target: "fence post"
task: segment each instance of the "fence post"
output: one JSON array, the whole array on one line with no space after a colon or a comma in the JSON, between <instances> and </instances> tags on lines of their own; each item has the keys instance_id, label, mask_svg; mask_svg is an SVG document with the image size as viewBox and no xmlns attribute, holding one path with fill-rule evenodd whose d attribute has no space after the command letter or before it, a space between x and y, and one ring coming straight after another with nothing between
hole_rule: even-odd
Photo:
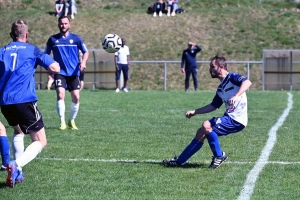
<instances>
[{"instance_id":1,"label":"fence post","mask_svg":"<svg viewBox=\"0 0 300 200\"><path fill-rule=\"evenodd\" d=\"M164 62L164 89L166 92L167 89L167 85L166 87L167 81L167 64L168 63Z\"/></svg>"}]
</instances>

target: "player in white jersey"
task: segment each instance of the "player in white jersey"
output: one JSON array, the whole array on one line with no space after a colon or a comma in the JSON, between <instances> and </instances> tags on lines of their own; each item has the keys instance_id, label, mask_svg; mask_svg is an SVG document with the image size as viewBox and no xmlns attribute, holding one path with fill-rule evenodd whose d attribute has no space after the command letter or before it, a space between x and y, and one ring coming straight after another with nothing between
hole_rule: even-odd
<instances>
[{"instance_id":1,"label":"player in white jersey","mask_svg":"<svg viewBox=\"0 0 300 200\"><path fill-rule=\"evenodd\" d=\"M204 121L201 127L197 130L195 138L191 142L183 151L178 158L174 158L170 160L164 160L163 163L167 166L183 166L189 158L201 149L205 139L207 139L213 154L213 158L209 168L218 168L227 158L226 153L221 149L218 137L241 131L247 126L248 121L246 92L252 84L247 78L241 75L227 71L227 65L225 57L221 55L217 55L211 59L209 72L210 72L212 78L218 78L221 82L217 89L216 94L211 103L203 107L194 110L186 111L186 117L190 118L198 114L203 114L211 112L221 107L223 103L226 105L226 110L223 116L219 117L213 117L212 119Z\"/></svg>"}]
</instances>

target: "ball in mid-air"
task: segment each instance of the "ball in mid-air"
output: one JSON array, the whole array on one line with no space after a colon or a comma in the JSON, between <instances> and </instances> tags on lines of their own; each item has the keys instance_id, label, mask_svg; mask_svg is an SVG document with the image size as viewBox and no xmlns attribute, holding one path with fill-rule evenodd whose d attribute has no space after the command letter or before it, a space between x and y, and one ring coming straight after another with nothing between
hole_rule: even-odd
<instances>
[{"instance_id":1,"label":"ball in mid-air","mask_svg":"<svg viewBox=\"0 0 300 200\"><path fill-rule=\"evenodd\" d=\"M102 42L102 46L105 51L109 53L113 53L118 52L122 45L122 41L121 39L118 35L114 34L110 34L112 33L108 34L103 38Z\"/></svg>"}]
</instances>

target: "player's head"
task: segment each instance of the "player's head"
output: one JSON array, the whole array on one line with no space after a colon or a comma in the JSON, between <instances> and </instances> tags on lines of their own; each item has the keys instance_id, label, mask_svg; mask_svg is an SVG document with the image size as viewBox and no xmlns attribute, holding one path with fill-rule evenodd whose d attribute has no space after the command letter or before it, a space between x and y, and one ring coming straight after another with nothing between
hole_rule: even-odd
<instances>
[{"instance_id":1,"label":"player's head","mask_svg":"<svg viewBox=\"0 0 300 200\"><path fill-rule=\"evenodd\" d=\"M123 48L125 44L126 46L126 39L124 38L120 39L122 40L122 46Z\"/></svg>"},{"instance_id":2,"label":"player's head","mask_svg":"<svg viewBox=\"0 0 300 200\"><path fill-rule=\"evenodd\" d=\"M11 29L10 35L14 42L15 41L22 41L27 42L28 36L28 27L27 23L23 20L18 20L16 21L12 24Z\"/></svg>"},{"instance_id":3,"label":"player's head","mask_svg":"<svg viewBox=\"0 0 300 200\"><path fill-rule=\"evenodd\" d=\"M193 44L190 40L188 43L188 49L192 49L193 48Z\"/></svg>"},{"instance_id":4,"label":"player's head","mask_svg":"<svg viewBox=\"0 0 300 200\"><path fill-rule=\"evenodd\" d=\"M58 25L60 32L60 33L64 34L68 32L70 27L70 20L68 16L62 16L60 17L59 17L58 21Z\"/></svg>"},{"instance_id":5,"label":"player's head","mask_svg":"<svg viewBox=\"0 0 300 200\"><path fill-rule=\"evenodd\" d=\"M222 55L218 54L212 58L211 59L209 71L210 73L212 78L218 78L222 76L222 70L228 71L227 70L227 65L225 57Z\"/></svg>"}]
</instances>

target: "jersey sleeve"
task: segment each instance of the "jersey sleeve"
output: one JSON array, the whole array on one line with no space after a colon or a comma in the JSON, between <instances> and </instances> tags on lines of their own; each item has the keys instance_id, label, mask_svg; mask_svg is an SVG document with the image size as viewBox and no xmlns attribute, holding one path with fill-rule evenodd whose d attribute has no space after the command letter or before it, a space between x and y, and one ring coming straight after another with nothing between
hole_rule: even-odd
<instances>
[{"instance_id":1,"label":"jersey sleeve","mask_svg":"<svg viewBox=\"0 0 300 200\"><path fill-rule=\"evenodd\" d=\"M34 53L37 59L36 58L37 62L35 63L41 66L47 70L51 64L55 62L51 56L47 54L42 51L37 47L35 47Z\"/></svg>"},{"instance_id":2,"label":"jersey sleeve","mask_svg":"<svg viewBox=\"0 0 300 200\"><path fill-rule=\"evenodd\" d=\"M232 76L230 76L230 81L234 84L238 86L241 86L242 82L245 82L243 81L247 80L247 78L239 74L232 74Z\"/></svg>"},{"instance_id":3,"label":"jersey sleeve","mask_svg":"<svg viewBox=\"0 0 300 200\"><path fill-rule=\"evenodd\" d=\"M44 50L45 53L50 55L52 49L52 45L51 38L49 38L46 44L45 51Z\"/></svg>"},{"instance_id":4,"label":"jersey sleeve","mask_svg":"<svg viewBox=\"0 0 300 200\"><path fill-rule=\"evenodd\" d=\"M218 96L217 92L213 99L211 105L216 108L220 108L222 106L223 102L219 95Z\"/></svg>"}]
</instances>

